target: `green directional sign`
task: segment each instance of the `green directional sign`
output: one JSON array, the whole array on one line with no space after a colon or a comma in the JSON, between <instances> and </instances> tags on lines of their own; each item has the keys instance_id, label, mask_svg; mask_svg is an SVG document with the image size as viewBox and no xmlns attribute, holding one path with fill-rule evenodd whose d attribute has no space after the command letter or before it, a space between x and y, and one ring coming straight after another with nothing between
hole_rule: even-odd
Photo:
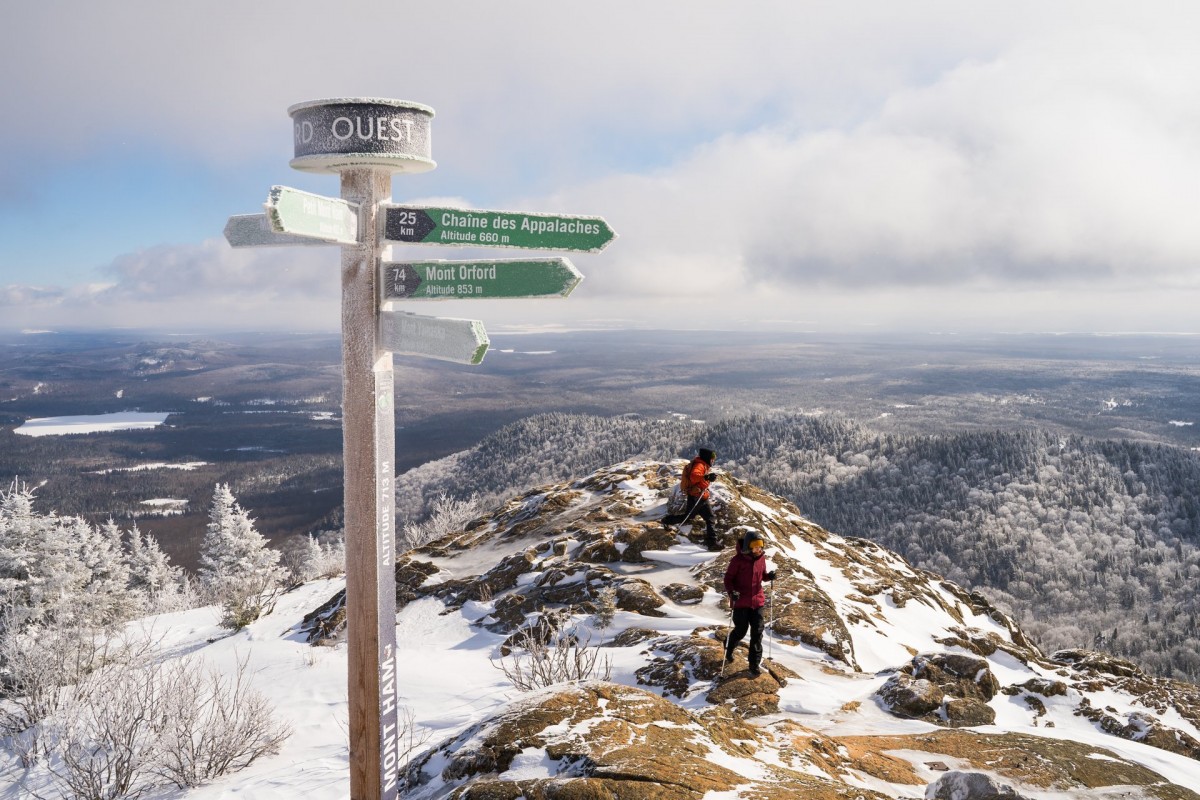
<instances>
[{"instance_id":1,"label":"green directional sign","mask_svg":"<svg viewBox=\"0 0 1200 800\"><path fill-rule=\"evenodd\" d=\"M470 299L567 297L583 277L566 258L524 260L464 261L382 262L383 300L418 299Z\"/></svg>"},{"instance_id":2,"label":"green directional sign","mask_svg":"<svg viewBox=\"0 0 1200 800\"><path fill-rule=\"evenodd\" d=\"M412 206L383 205L384 240L394 243L463 246L476 246L599 252L616 237L604 218Z\"/></svg>"},{"instance_id":3,"label":"green directional sign","mask_svg":"<svg viewBox=\"0 0 1200 800\"><path fill-rule=\"evenodd\" d=\"M284 186L272 186L265 208L267 217L274 232L344 244L354 244L358 242L358 206L344 200L313 194Z\"/></svg>"}]
</instances>

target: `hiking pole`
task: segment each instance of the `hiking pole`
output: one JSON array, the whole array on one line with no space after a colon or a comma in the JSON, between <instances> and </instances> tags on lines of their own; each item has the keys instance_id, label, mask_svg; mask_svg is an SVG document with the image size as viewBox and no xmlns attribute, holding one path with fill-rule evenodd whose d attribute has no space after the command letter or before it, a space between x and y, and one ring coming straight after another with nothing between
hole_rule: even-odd
<instances>
[{"instance_id":1,"label":"hiking pole","mask_svg":"<svg viewBox=\"0 0 1200 800\"><path fill-rule=\"evenodd\" d=\"M773 661L773 647L774 627L775 605L775 588L779 575L779 571L775 570L775 578L771 582L771 589L769 605L771 610L770 611L768 627L769 631L768 640L768 659Z\"/></svg>"},{"instance_id":2,"label":"hiking pole","mask_svg":"<svg viewBox=\"0 0 1200 800\"><path fill-rule=\"evenodd\" d=\"M690 509L685 502L685 510L682 521L676 524L687 524L698 507L699 503L703 498L703 494L696 496L694 504L692 502Z\"/></svg>"},{"instance_id":3,"label":"hiking pole","mask_svg":"<svg viewBox=\"0 0 1200 800\"><path fill-rule=\"evenodd\" d=\"M724 640L721 658L720 680L724 680L727 663L727 658L729 655L728 644L733 632L734 622L734 603L736 602L731 596L730 601L730 618L729 622L730 626L727 632Z\"/></svg>"}]
</instances>

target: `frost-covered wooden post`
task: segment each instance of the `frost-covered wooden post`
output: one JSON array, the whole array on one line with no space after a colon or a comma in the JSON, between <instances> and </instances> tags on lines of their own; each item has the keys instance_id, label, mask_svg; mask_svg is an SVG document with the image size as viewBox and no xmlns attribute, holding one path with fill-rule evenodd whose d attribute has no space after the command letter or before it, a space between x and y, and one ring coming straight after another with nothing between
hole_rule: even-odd
<instances>
[{"instance_id":1,"label":"frost-covered wooden post","mask_svg":"<svg viewBox=\"0 0 1200 800\"><path fill-rule=\"evenodd\" d=\"M415 300L566 297L583 277L567 259L389 262L390 243L600 252L616 235L602 218L390 204L391 174L432 170L430 125L434 110L422 105L387 99L347 98L305 102L290 107L296 145L291 166L299 170L341 175L340 200L281 186L272 187L263 214L231 216L224 233L234 248L326 243L342 245L343 437L351 800L392 800L398 793L397 642L395 632L394 385L392 353L401 353L478 365L490 345L481 321L423 316L391 308L393 301Z\"/></svg>"},{"instance_id":2,"label":"frost-covered wooden post","mask_svg":"<svg viewBox=\"0 0 1200 800\"><path fill-rule=\"evenodd\" d=\"M436 166L430 157L430 121L434 112L425 106L389 100L345 99L303 103L288 108L294 124L295 148L291 166L299 170L341 173L341 199L357 208L356 242L342 246L341 269L342 305L344 503L346 551L350 787L353 800L396 797L398 789L396 646L395 624L394 393L392 354L380 347L377 319L382 294L378 282L383 253L376 216L381 205L390 199L392 172L423 172Z\"/></svg>"}]
</instances>

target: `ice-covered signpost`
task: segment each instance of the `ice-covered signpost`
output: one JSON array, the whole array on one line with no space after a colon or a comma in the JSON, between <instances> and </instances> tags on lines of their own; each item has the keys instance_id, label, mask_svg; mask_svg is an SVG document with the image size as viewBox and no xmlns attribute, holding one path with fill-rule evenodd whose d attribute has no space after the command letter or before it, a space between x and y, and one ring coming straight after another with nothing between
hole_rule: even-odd
<instances>
[{"instance_id":1,"label":"ice-covered signpost","mask_svg":"<svg viewBox=\"0 0 1200 800\"><path fill-rule=\"evenodd\" d=\"M391 243L599 252L616 236L602 218L444 208L389 204L392 173L419 173L432 169L430 125L434 110L419 104L388 99L345 98L304 102L287 109L293 121L295 150L291 166L302 171L340 174L341 198L329 198L281 186L271 188L263 214L231 216L224 233L233 247L339 243L342 247L343 437L351 800L395 799L398 789L397 643L395 634L394 385L392 353L403 353L477 365L487 350L488 340L481 321L426 317L392 309L396 300L564 297L583 279L567 259L392 262L384 256Z\"/></svg>"}]
</instances>

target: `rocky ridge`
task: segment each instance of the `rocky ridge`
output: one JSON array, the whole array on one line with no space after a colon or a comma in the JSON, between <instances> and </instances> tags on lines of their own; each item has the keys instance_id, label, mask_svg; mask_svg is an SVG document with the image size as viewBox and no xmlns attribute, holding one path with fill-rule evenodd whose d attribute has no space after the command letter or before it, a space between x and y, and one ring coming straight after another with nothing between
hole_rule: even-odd
<instances>
[{"instance_id":1,"label":"rocky ridge","mask_svg":"<svg viewBox=\"0 0 1200 800\"><path fill-rule=\"evenodd\" d=\"M610 678L561 684L519 695L501 712L439 743L409 767L406 796L424 798L700 798L710 791L751 798L1027 797L1200 798L1178 778L1200 770L1200 688L1147 676L1128 662L1081 649L1044 655L1008 617L980 596L921 570L869 541L832 534L809 522L790 504L722 472L714 497L727 547L715 555L701 548L699 531L663 529L659 520L682 464L618 463L573 482L539 488L472 522L466 529L404 555L396 561L397 607L434 600L496 639L495 659L519 658L531 641L571 642L602 657ZM763 532L778 579L772 588L765 671L754 679L745 670L745 644L730 668L721 663L730 612L720 584L736 539L750 527ZM342 595L305 618L310 640L319 644L341 636Z\"/></svg>"}]
</instances>

